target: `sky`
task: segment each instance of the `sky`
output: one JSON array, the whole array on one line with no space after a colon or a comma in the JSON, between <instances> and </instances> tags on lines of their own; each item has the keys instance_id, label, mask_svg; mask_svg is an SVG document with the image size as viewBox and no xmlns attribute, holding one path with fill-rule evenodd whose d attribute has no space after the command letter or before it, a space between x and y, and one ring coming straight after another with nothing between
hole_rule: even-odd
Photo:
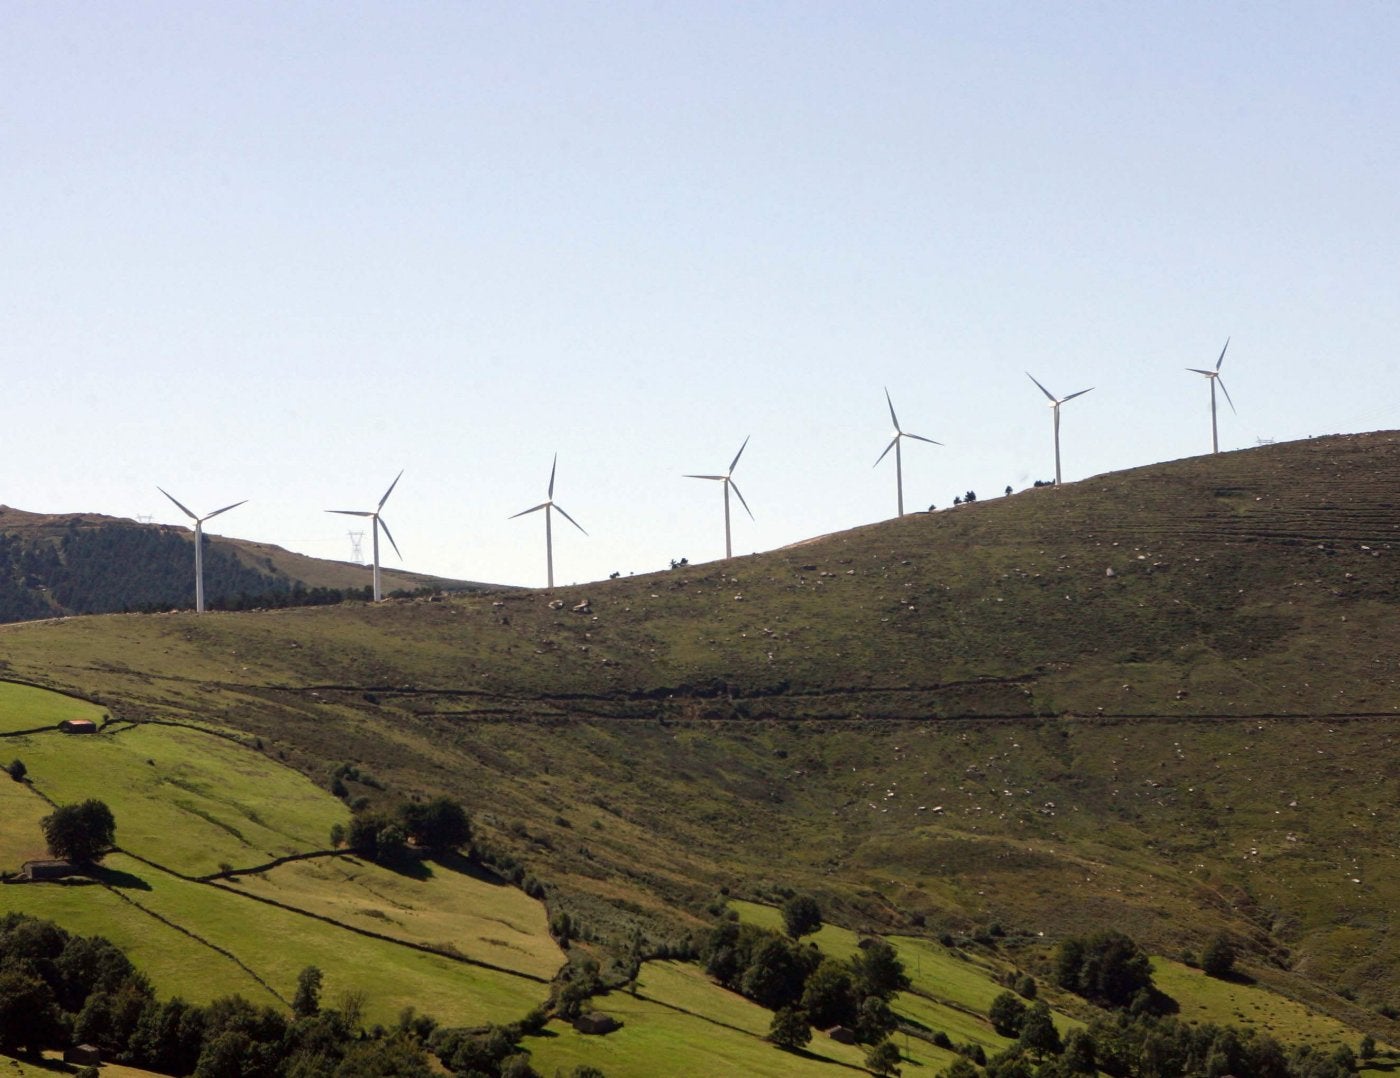
<instances>
[{"instance_id":1,"label":"sky","mask_svg":"<svg viewBox=\"0 0 1400 1078\"><path fill-rule=\"evenodd\" d=\"M735 504L734 552L744 555L894 516L895 484L886 388L904 429L944 444L904 443L905 508L945 507L970 488L983 498L1054 476L1051 412L1027 371L1060 396L1094 387L1062 408L1064 481L1210 451L1209 386L1185 367L1212 367L1225 343L1220 448L1400 426L1400 5L1389 3L691 2L531 3L0 3L0 503L37 513L83 512L187 524L158 484L199 514L247 498L208 530L346 560L359 522L324 509L371 509L402 469L384 514L403 559L385 545L383 565L471 580L543 586L543 515L507 518L542 501L557 452L556 499L589 533L555 519L555 571L561 585L715 559L724 551L722 488L683 475L722 472L749 436L734 477L755 519Z\"/></svg>"}]
</instances>

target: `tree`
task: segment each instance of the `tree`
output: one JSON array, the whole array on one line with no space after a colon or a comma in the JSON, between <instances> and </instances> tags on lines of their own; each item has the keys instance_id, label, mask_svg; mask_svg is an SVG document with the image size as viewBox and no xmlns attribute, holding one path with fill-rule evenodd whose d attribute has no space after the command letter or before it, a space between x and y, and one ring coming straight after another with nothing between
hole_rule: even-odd
<instances>
[{"instance_id":1,"label":"tree","mask_svg":"<svg viewBox=\"0 0 1400 1078\"><path fill-rule=\"evenodd\" d=\"M1038 1063L1047 1054L1058 1055L1063 1049L1062 1041L1052 1019L1050 1010L1045 1001L1041 1000L1032 1004L1023 1017L1017 1043L1021 1047L1033 1052Z\"/></svg>"},{"instance_id":2,"label":"tree","mask_svg":"<svg viewBox=\"0 0 1400 1078\"><path fill-rule=\"evenodd\" d=\"M852 968L857 981L866 994L888 1000L898 992L910 988L910 983L902 963L893 947L883 939L869 939L861 941L861 948L851 960Z\"/></svg>"},{"instance_id":3,"label":"tree","mask_svg":"<svg viewBox=\"0 0 1400 1078\"><path fill-rule=\"evenodd\" d=\"M115 821L109 808L100 800L90 799L78 804L62 806L41 821L48 848L53 855L81 864L99 859L115 842Z\"/></svg>"},{"instance_id":4,"label":"tree","mask_svg":"<svg viewBox=\"0 0 1400 1078\"><path fill-rule=\"evenodd\" d=\"M300 1018L315 1016L320 1011L320 997L323 980L322 970L313 965L309 965L301 970L298 976L296 992L292 1004L293 1013Z\"/></svg>"},{"instance_id":5,"label":"tree","mask_svg":"<svg viewBox=\"0 0 1400 1078\"><path fill-rule=\"evenodd\" d=\"M798 895L786 900L781 909L784 929L788 936L794 939L816 932L822 926L822 916L820 908L815 899L808 895Z\"/></svg>"},{"instance_id":6,"label":"tree","mask_svg":"<svg viewBox=\"0 0 1400 1078\"><path fill-rule=\"evenodd\" d=\"M424 804L411 803L404 806L401 813L404 829L415 844L424 848L438 850L457 848L468 844L471 839L471 827L469 818L465 810L460 804L445 797L438 797Z\"/></svg>"},{"instance_id":7,"label":"tree","mask_svg":"<svg viewBox=\"0 0 1400 1078\"><path fill-rule=\"evenodd\" d=\"M893 1075L899 1073L899 1065L901 1058L898 1048L889 1039L884 1039L867 1051L865 1058L865 1066L877 1075Z\"/></svg>"},{"instance_id":8,"label":"tree","mask_svg":"<svg viewBox=\"0 0 1400 1078\"><path fill-rule=\"evenodd\" d=\"M46 981L12 967L0 971L0 1050L8 1054L24 1048L38 1049L48 1047L59 1039L62 1028L52 992Z\"/></svg>"},{"instance_id":9,"label":"tree","mask_svg":"<svg viewBox=\"0 0 1400 1078\"><path fill-rule=\"evenodd\" d=\"M896 1017L886 1001L878 996L871 995L862 1000L856 1022L856 1039L862 1043L875 1044L884 1039L895 1030L897 1023Z\"/></svg>"},{"instance_id":10,"label":"tree","mask_svg":"<svg viewBox=\"0 0 1400 1078\"><path fill-rule=\"evenodd\" d=\"M21 759L17 758L10 763L7 769L8 773L13 780L17 782L23 782L27 774L27 767Z\"/></svg>"},{"instance_id":11,"label":"tree","mask_svg":"<svg viewBox=\"0 0 1400 1078\"><path fill-rule=\"evenodd\" d=\"M848 967L834 959L826 958L807 979L800 1004L815 1028L827 1029L837 1025L852 1025L856 1017L856 1002L853 978Z\"/></svg>"},{"instance_id":12,"label":"tree","mask_svg":"<svg viewBox=\"0 0 1400 1078\"><path fill-rule=\"evenodd\" d=\"M1013 993L1008 991L1001 993L994 998L989 1008L988 1017L995 1031L1003 1037L1015 1037L1020 1034L1027 1012L1026 1005Z\"/></svg>"},{"instance_id":13,"label":"tree","mask_svg":"<svg viewBox=\"0 0 1400 1078\"><path fill-rule=\"evenodd\" d=\"M1204 949L1201 956L1201 968L1207 975L1217 978L1228 978L1233 974L1236 952L1233 944L1225 933L1219 933Z\"/></svg>"},{"instance_id":14,"label":"tree","mask_svg":"<svg viewBox=\"0 0 1400 1078\"><path fill-rule=\"evenodd\" d=\"M741 984L742 993L762 1005L775 1010L795 1004L801 996L807 972L795 945L774 934L759 945L742 977Z\"/></svg>"},{"instance_id":15,"label":"tree","mask_svg":"<svg viewBox=\"0 0 1400 1078\"><path fill-rule=\"evenodd\" d=\"M811 1041L811 1029L805 1014L795 1007L782 1007L775 1012L766 1039L777 1046L790 1051L800 1049Z\"/></svg>"},{"instance_id":16,"label":"tree","mask_svg":"<svg viewBox=\"0 0 1400 1078\"><path fill-rule=\"evenodd\" d=\"M1060 985L1094 1002L1113 1007L1128 1007L1141 992L1149 996L1154 991L1149 958L1131 938L1118 931L1108 930L1094 935L1086 940L1070 939L1062 943L1056 965L1057 980Z\"/></svg>"}]
</instances>

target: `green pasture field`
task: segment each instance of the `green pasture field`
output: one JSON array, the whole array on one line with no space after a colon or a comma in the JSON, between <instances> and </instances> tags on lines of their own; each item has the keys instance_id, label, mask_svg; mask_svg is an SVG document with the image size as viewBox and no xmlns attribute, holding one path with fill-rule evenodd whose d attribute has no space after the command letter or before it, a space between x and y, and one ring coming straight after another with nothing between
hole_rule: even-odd
<instances>
[{"instance_id":1,"label":"green pasture field","mask_svg":"<svg viewBox=\"0 0 1400 1078\"><path fill-rule=\"evenodd\" d=\"M851 930L824 922L816 933L802 937L803 941L815 943L825 955L841 960L849 959L857 953L860 936ZM773 906L755 902L735 899L729 902L729 906L737 912L741 921L781 933L784 931L781 910Z\"/></svg>"},{"instance_id":2,"label":"green pasture field","mask_svg":"<svg viewBox=\"0 0 1400 1078\"><path fill-rule=\"evenodd\" d=\"M61 805L95 797L107 803L115 816L117 845L182 874L200 875L218 871L223 864L252 867L283 855L328 847L330 826L347 818L342 803L297 772L227 738L180 727L149 725L92 735L35 734L7 740L24 759L34 786Z\"/></svg>"},{"instance_id":3,"label":"green pasture field","mask_svg":"<svg viewBox=\"0 0 1400 1078\"><path fill-rule=\"evenodd\" d=\"M787 1053L762 1040L771 1023L771 1012L710 982L698 967L672 962L647 962L639 974L636 998L622 990L594 999L593 1007L622 1021L622 1028L605 1036L582 1035L560 1021L551 1022L543 1036L526 1038L524 1045L532 1052L532 1065L544 1075L585 1063L599 1068L611 1078L664 1074L678 1078L708 1078L720 1074L778 1078L843 1074L852 1069L862 1072L863 1048L836 1043L816 1032L804 1054Z\"/></svg>"},{"instance_id":4,"label":"green pasture field","mask_svg":"<svg viewBox=\"0 0 1400 1078\"><path fill-rule=\"evenodd\" d=\"M46 883L11 885L0 888L0 909L54 921L70 933L85 936L103 936L119 947L152 984L159 998L179 997L203 1005L218 997L237 994L259 1005L282 1006L280 1001L233 961L100 886ZM149 871L134 861L114 855L108 858L107 878L119 880L122 892L144 904L146 894L138 878L125 876L124 869Z\"/></svg>"},{"instance_id":5,"label":"green pasture field","mask_svg":"<svg viewBox=\"0 0 1400 1078\"><path fill-rule=\"evenodd\" d=\"M101 706L37 687L0 680L0 733L54 727L64 719L89 719L100 724L106 712ZM0 743L0 755L5 755L4 746ZM8 763L10 758L7 754L4 763Z\"/></svg>"},{"instance_id":6,"label":"green pasture field","mask_svg":"<svg viewBox=\"0 0 1400 1078\"><path fill-rule=\"evenodd\" d=\"M1201 971L1161 957L1154 957L1152 961L1154 981L1161 990L1179 1003L1181 1020L1234 1026L1268 1034L1288 1045L1307 1044L1330 1049L1344 1043L1355 1049L1359 1035L1356 1030L1333 1018L1316 1012L1302 1004L1245 979L1225 980L1210 977Z\"/></svg>"},{"instance_id":7,"label":"green pasture field","mask_svg":"<svg viewBox=\"0 0 1400 1078\"><path fill-rule=\"evenodd\" d=\"M897 950L915 990L942 1002L985 1016L993 1000L1006 989L993 979L993 970L981 960L951 951L935 941L912 936L889 936L888 940Z\"/></svg>"},{"instance_id":8,"label":"green pasture field","mask_svg":"<svg viewBox=\"0 0 1400 1078\"><path fill-rule=\"evenodd\" d=\"M549 934L547 912L541 903L462 860L422 862L421 871L407 876L352 856L286 863L264 873L241 876L228 883L239 890L307 910L359 928L429 946L449 946L467 956L550 980L564 963L564 955Z\"/></svg>"},{"instance_id":9,"label":"green pasture field","mask_svg":"<svg viewBox=\"0 0 1400 1078\"><path fill-rule=\"evenodd\" d=\"M118 854L107 858L108 867L141 881L127 892L142 905L230 953L261 976L285 1001L292 999L299 971L312 964L324 972L323 998L331 1007L345 991L364 991L367 1021L391 1023L407 1005L452 1027L516 1021L547 999L548 986L378 939L369 938L307 916L254 901L223 887L184 881Z\"/></svg>"},{"instance_id":10,"label":"green pasture field","mask_svg":"<svg viewBox=\"0 0 1400 1078\"><path fill-rule=\"evenodd\" d=\"M40 821L51 811L50 807L25 784L13 781L6 775L0 773L0 869L16 871L25 860L48 857ZM0 908L3 908L4 896L0 893Z\"/></svg>"}]
</instances>

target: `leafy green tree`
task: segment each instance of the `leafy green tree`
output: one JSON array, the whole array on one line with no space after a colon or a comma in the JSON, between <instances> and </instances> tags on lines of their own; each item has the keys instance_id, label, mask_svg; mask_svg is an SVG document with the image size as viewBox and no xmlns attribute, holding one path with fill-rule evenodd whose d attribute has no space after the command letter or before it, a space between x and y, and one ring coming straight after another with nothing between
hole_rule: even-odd
<instances>
[{"instance_id":1,"label":"leafy green tree","mask_svg":"<svg viewBox=\"0 0 1400 1078\"><path fill-rule=\"evenodd\" d=\"M1060 985L1092 1001L1106 1006L1123 1008L1129 1006L1140 993L1154 992L1150 963L1147 956L1131 938L1120 932L1110 930L1095 934L1086 940L1070 939L1061 943L1056 966L1057 981Z\"/></svg>"},{"instance_id":2,"label":"leafy green tree","mask_svg":"<svg viewBox=\"0 0 1400 1078\"><path fill-rule=\"evenodd\" d=\"M1217 978L1227 978L1233 974L1236 957L1236 951L1234 945L1226 934L1220 933L1206 946L1201 955L1201 968L1207 975Z\"/></svg>"},{"instance_id":3,"label":"leafy green tree","mask_svg":"<svg viewBox=\"0 0 1400 1078\"><path fill-rule=\"evenodd\" d=\"M775 1010L796 1004L801 996L807 973L804 963L794 944L774 934L759 945L742 977L741 988L743 994L764 1006Z\"/></svg>"},{"instance_id":4,"label":"leafy green tree","mask_svg":"<svg viewBox=\"0 0 1400 1078\"><path fill-rule=\"evenodd\" d=\"M21 759L16 758L7 766L7 772L14 781L18 782L22 782L25 778L27 774L27 767Z\"/></svg>"},{"instance_id":5,"label":"leafy green tree","mask_svg":"<svg viewBox=\"0 0 1400 1078\"><path fill-rule=\"evenodd\" d=\"M1362 1036L1358 1046L1357 1053L1360 1058L1368 1061L1374 1058L1376 1053L1376 1040L1371 1034L1367 1033Z\"/></svg>"},{"instance_id":6,"label":"leafy green tree","mask_svg":"<svg viewBox=\"0 0 1400 1078\"><path fill-rule=\"evenodd\" d=\"M50 986L39 977L13 967L0 970L0 1051L11 1054L25 1048L37 1050L55 1044L62 1035L59 1013Z\"/></svg>"},{"instance_id":7,"label":"leafy green tree","mask_svg":"<svg viewBox=\"0 0 1400 1078\"><path fill-rule=\"evenodd\" d=\"M472 830L469 818L465 810L460 804L445 797L438 797L424 804L411 803L404 806L401 812L402 824L409 838L419 847L435 850L455 849L466 845L471 841Z\"/></svg>"},{"instance_id":8,"label":"leafy green tree","mask_svg":"<svg viewBox=\"0 0 1400 1078\"><path fill-rule=\"evenodd\" d=\"M822 926L822 914L819 906L815 899L808 895L796 895L786 901L781 908L784 930L789 937L796 939L816 932Z\"/></svg>"},{"instance_id":9,"label":"leafy green tree","mask_svg":"<svg viewBox=\"0 0 1400 1078\"><path fill-rule=\"evenodd\" d=\"M323 980L322 970L313 965L308 965L299 972L297 986L292 1005L293 1014L300 1018L315 1016L320 1011L320 998Z\"/></svg>"},{"instance_id":10,"label":"leafy green tree","mask_svg":"<svg viewBox=\"0 0 1400 1078\"><path fill-rule=\"evenodd\" d=\"M1026 1012L1022 1021L1017 1042L1019 1046L1032 1052L1039 1063L1046 1055L1058 1055L1063 1049L1062 1041L1053 1021L1049 1007L1042 999L1032 1004Z\"/></svg>"},{"instance_id":11,"label":"leafy green tree","mask_svg":"<svg viewBox=\"0 0 1400 1078\"><path fill-rule=\"evenodd\" d=\"M766 1039L779 1047L789 1050L800 1049L811 1041L811 1029L806 1015L798 1008L787 1006L778 1009L774 1014Z\"/></svg>"},{"instance_id":12,"label":"leafy green tree","mask_svg":"<svg viewBox=\"0 0 1400 1078\"><path fill-rule=\"evenodd\" d=\"M901 1058L898 1048L892 1041L885 1039L869 1048L865 1057L865 1064L867 1068L877 1075L893 1075L899 1073Z\"/></svg>"},{"instance_id":13,"label":"leafy green tree","mask_svg":"<svg viewBox=\"0 0 1400 1078\"><path fill-rule=\"evenodd\" d=\"M870 995L864 998L858 1010L855 1033L857 1040L862 1043L875 1044L884 1039L896 1029L897 1019L887 1002L879 996Z\"/></svg>"},{"instance_id":14,"label":"leafy green tree","mask_svg":"<svg viewBox=\"0 0 1400 1078\"><path fill-rule=\"evenodd\" d=\"M960 1058L939 1074L938 1078L980 1078L980 1070L966 1059Z\"/></svg>"},{"instance_id":15,"label":"leafy green tree","mask_svg":"<svg viewBox=\"0 0 1400 1078\"><path fill-rule=\"evenodd\" d=\"M1000 1035L1006 1037L1018 1037L1025 1019L1027 1007L1014 993L1007 991L999 994L994 998L989 1008L988 1017L995 1031Z\"/></svg>"},{"instance_id":16,"label":"leafy green tree","mask_svg":"<svg viewBox=\"0 0 1400 1078\"><path fill-rule=\"evenodd\" d=\"M1096 1046L1093 1036L1084 1030L1073 1030L1066 1039L1062 1060L1065 1066L1071 1073L1094 1075L1098 1070L1096 1059Z\"/></svg>"},{"instance_id":17,"label":"leafy green tree","mask_svg":"<svg viewBox=\"0 0 1400 1078\"><path fill-rule=\"evenodd\" d=\"M806 981L801 999L801 1006L816 1029L827 1029L837 1025L849 1026L855 1023L857 1007L854 982L849 967L835 959L825 958Z\"/></svg>"},{"instance_id":18,"label":"leafy green tree","mask_svg":"<svg viewBox=\"0 0 1400 1078\"><path fill-rule=\"evenodd\" d=\"M860 950L851 960L852 969L858 984L865 994L872 995L888 1000L897 993L911 986L903 964L893 947L883 939L874 938L862 941Z\"/></svg>"},{"instance_id":19,"label":"leafy green tree","mask_svg":"<svg viewBox=\"0 0 1400 1078\"><path fill-rule=\"evenodd\" d=\"M53 855L81 864L99 859L115 842L115 821L109 808L100 800L90 799L80 803L62 806L41 821L48 848Z\"/></svg>"}]
</instances>

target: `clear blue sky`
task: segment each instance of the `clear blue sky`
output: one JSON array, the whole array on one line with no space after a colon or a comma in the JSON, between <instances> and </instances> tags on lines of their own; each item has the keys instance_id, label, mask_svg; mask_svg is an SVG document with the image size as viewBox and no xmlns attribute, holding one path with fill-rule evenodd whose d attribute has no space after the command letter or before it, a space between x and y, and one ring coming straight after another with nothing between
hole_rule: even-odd
<instances>
[{"instance_id":1,"label":"clear blue sky","mask_svg":"<svg viewBox=\"0 0 1400 1078\"><path fill-rule=\"evenodd\" d=\"M0 502L35 512L87 511L184 523L157 483L200 512L250 498L210 530L346 559L350 521L323 508L371 508L401 467L406 473L384 512L410 569L509 583L543 584L543 520L505 518L543 499L552 453L559 451L558 500L591 534L556 529L556 573L562 584L722 554L720 489L681 474L722 471L745 436L753 438L735 476L758 519L735 518L735 552L757 551L894 515L893 459L871 468L888 438L887 385L905 428L947 444L907 447L906 504L945 506L970 487L984 497L1053 474L1049 411L1025 370L1059 394L1097 387L1064 407L1065 480L1208 451L1208 386L1182 368L1211 366L1230 335L1223 375L1240 413L1221 412L1221 447L1400 426L1400 5L1388 3L803 3L7 4L0 8Z\"/></svg>"}]
</instances>

